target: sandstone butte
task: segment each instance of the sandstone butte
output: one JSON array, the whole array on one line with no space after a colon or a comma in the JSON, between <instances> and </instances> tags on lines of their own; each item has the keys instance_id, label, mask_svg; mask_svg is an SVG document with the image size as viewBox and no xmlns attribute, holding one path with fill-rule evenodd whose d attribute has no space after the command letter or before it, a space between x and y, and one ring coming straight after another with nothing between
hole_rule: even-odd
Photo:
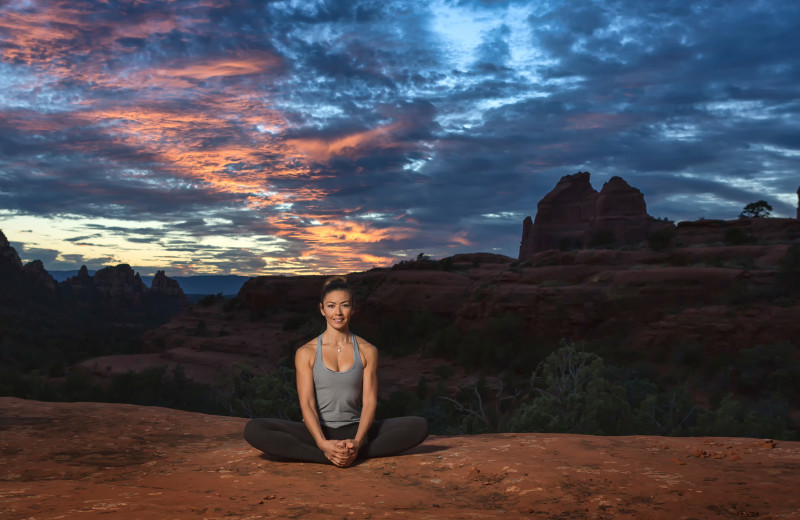
<instances>
[{"instance_id":1,"label":"sandstone butte","mask_svg":"<svg viewBox=\"0 0 800 520\"><path fill-rule=\"evenodd\" d=\"M138 519L309 518L371 519L382 518L460 519L528 518L547 519L800 519L800 443L744 438L601 437L560 434L497 434L449 437L431 436L420 446L399 456L364 461L346 470L323 465L269 461L242 440L241 431L247 419L206 415L155 407L96 403L50 403L0 397L0 519L43 519L130 518Z\"/></svg>"}]
</instances>

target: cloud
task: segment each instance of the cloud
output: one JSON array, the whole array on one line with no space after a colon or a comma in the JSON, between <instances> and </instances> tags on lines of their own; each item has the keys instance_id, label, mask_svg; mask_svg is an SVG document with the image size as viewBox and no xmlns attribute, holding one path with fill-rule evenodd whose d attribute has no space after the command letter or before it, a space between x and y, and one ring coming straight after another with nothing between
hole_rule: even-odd
<instances>
[{"instance_id":1,"label":"cloud","mask_svg":"<svg viewBox=\"0 0 800 520\"><path fill-rule=\"evenodd\" d=\"M87 224L59 222L51 235L36 229L27 243L55 263L77 258L71 247L93 247L96 257L127 257L190 272L308 272L352 270L387 264L414 251L440 256L478 250L516 255L523 216L535 213L537 203L563 175L589 169L596 185L618 174L643 191L652 213L671 218L735 218L745 202L767 198L778 216L794 216L800 113L798 5L787 0L757 3L743 1L645 4L631 0L558 3L476 0L309 2L231 0L206 4L181 0L163 3L58 1L14 3L0 8L0 206L18 218L75 218Z\"/></svg>"}]
</instances>

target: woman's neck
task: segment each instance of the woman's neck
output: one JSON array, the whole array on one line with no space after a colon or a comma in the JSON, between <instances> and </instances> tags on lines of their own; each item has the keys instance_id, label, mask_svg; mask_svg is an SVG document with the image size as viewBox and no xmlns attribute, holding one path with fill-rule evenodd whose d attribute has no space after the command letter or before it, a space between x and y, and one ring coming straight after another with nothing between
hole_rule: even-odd
<instances>
[{"instance_id":1,"label":"woman's neck","mask_svg":"<svg viewBox=\"0 0 800 520\"><path fill-rule=\"evenodd\" d=\"M324 333L324 339L328 342L333 343L342 342L346 341L350 339L351 335L349 328L345 328L337 330L331 327L327 327Z\"/></svg>"}]
</instances>

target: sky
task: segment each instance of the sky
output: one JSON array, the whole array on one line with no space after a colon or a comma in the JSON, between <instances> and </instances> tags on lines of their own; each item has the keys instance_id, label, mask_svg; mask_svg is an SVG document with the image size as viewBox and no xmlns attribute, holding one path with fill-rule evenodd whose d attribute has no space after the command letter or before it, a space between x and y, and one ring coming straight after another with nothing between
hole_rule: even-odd
<instances>
[{"instance_id":1,"label":"sky","mask_svg":"<svg viewBox=\"0 0 800 520\"><path fill-rule=\"evenodd\" d=\"M25 262L40 258L49 271L129 263L144 275L164 268L168 275L341 273L388 265L424 254L437 258L482 250L517 257L523 220L564 175L589 170L595 189L617 174L644 194L650 216L678 221L708 218L734 219L748 202L767 200L775 217L795 217L800 181L800 2L789 0L538 1L490 0L170 0L7 0L0 3L0 227Z\"/></svg>"}]
</instances>

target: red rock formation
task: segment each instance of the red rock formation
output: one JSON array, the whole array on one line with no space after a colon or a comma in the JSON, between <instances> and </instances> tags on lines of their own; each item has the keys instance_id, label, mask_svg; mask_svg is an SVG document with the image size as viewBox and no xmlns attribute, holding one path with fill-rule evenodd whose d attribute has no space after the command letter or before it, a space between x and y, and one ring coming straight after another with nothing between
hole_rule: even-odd
<instances>
[{"instance_id":1,"label":"red rock formation","mask_svg":"<svg viewBox=\"0 0 800 520\"><path fill-rule=\"evenodd\" d=\"M799 509L796 462L800 457L800 443L747 438L673 438L638 436L610 437L536 433L430 437L420 446L398 456L366 460L346 469L317 464L268 461L241 438L246 419L205 415L154 407L98 403L47 403L4 397L0 399L0 449L0 494L3 498L3 519L108 517L123 518L413 518L460 519L558 518L671 519L793 518Z\"/></svg>"},{"instance_id":2,"label":"red rock formation","mask_svg":"<svg viewBox=\"0 0 800 520\"><path fill-rule=\"evenodd\" d=\"M610 232L616 244L635 244L645 241L652 230L654 221L647 213L645 199L640 190L632 187L620 177L615 176L604 184L596 200L596 213L589 226L586 238L589 242L600 232Z\"/></svg>"},{"instance_id":3,"label":"red rock formation","mask_svg":"<svg viewBox=\"0 0 800 520\"><path fill-rule=\"evenodd\" d=\"M548 251L536 254L525 264L473 262L471 256L454 263L455 271L379 269L348 275L357 295L355 327L370 340L370 326L401 320L416 312L425 312L446 319L465 331L508 313L519 317L531 343L555 345L562 338L593 341L612 337L622 349L663 352L700 337L707 352L728 352L757 345L792 340L798 333L793 314L800 312L800 302L783 302L779 308L758 298L776 287L776 273L787 254L788 244L673 248L659 253L648 250L608 250ZM210 309L206 315L198 316L199 309L187 311L156 332L162 348L152 348L169 357L172 349L191 348L199 352L231 353L231 363L250 353L253 364L272 366L286 343L314 332L310 330L293 335L281 329L288 318L301 314L314 318L323 276L293 277L273 276L252 279L241 289L242 315L223 314L220 309ZM750 305L727 305L738 292L754 300ZM202 318L211 337L200 337L192 332ZM721 325L709 329L708 321L714 319ZM724 331L739 330L734 337ZM174 353L184 359L184 349ZM420 338L421 343L433 338Z\"/></svg>"},{"instance_id":4,"label":"red rock formation","mask_svg":"<svg viewBox=\"0 0 800 520\"><path fill-rule=\"evenodd\" d=\"M126 264L119 264L119 265L105 267L97 271L93 278L93 282L99 293L104 296L116 298L133 299L138 295L148 290L138 274L134 272L130 265Z\"/></svg>"},{"instance_id":5,"label":"red rock formation","mask_svg":"<svg viewBox=\"0 0 800 520\"><path fill-rule=\"evenodd\" d=\"M164 271L158 270L151 283L150 291L154 294L160 294L165 296L183 299L184 297L184 293L177 281L166 276Z\"/></svg>"},{"instance_id":6,"label":"red rock formation","mask_svg":"<svg viewBox=\"0 0 800 520\"><path fill-rule=\"evenodd\" d=\"M584 236L589 225L596 215L596 201L598 194L589 182L590 172L579 172L575 174L562 177L554 189L546 195L537 205L537 213L534 221L527 229L523 228L523 241L520 247L519 259L526 259L537 252L552 249L557 249L567 241L570 247L576 244L583 244Z\"/></svg>"},{"instance_id":7,"label":"red rock formation","mask_svg":"<svg viewBox=\"0 0 800 520\"><path fill-rule=\"evenodd\" d=\"M18 269L22 269L22 264L17 252L10 244L3 232L0 229L0 260Z\"/></svg>"},{"instance_id":8,"label":"red rock formation","mask_svg":"<svg viewBox=\"0 0 800 520\"><path fill-rule=\"evenodd\" d=\"M619 177L612 177L602 188L600 193L596 192L589 182L590 175L587 171L561 177L557 186L539 202L535 220L531 221L529 216L524 220L519 259L524 260L539 252L552 249L569 249L587 247L599 241L612 245L635 244L645 241L649 235L658 229L672 225L655 220L647 214L645 201L642 193Z\"/></svg>"},{"instance_id":9,"label":"red rock formation","mask_svg":"<svg viewBox=\"0 0 800 520\"><path fill-rule=\"evenodd\" d=\"M43 287L51 292L55 292L56 288L56 282L48 272L44 268L43 263L39 260L35 260L23 266L23 270L28 278L33 281L35 285Z\"/></svg>"},{"instance_id":10,"label":"red rock formation","mask_svg":"<svg viewBox=\"0 0 800 520\"><path fill-rule=\"evenodd\" d=\"M18 279L23 285L27 285L31 284L35 287L44 288L50 293L54 293L56 288L56 282L44 268L43 263L39 260L35 260L23 266L20 258L16 250L10 244L3 232L0 229L0 270L4 271L3 276L8 276Z\"/></svg>"}]
</instances>

